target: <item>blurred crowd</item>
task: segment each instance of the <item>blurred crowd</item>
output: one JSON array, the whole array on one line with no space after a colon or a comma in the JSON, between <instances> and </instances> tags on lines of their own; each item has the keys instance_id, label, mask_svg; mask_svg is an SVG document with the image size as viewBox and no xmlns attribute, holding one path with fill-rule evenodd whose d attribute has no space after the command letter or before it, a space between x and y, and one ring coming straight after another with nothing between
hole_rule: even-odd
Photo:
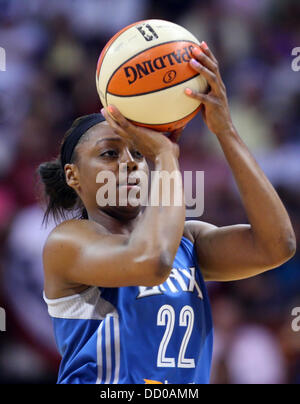
<instances>
[{"instance_id":1,"label":"blurred crowd","mask_svg":"<svg viewBox=\"0 0 300 404\"><path fill-rule=\"evenodd\" d=\"M6 311L6 332L0 332L0 383L55 383L59 358L56 348L50 318L42 298L43 283L42 250L44 242L54 223L42 228L43 210L37 197L39 189L36 169L39 164L56 156L63 134L77 116L100 111L101 105L95 88L95 71L98 57L107 40L120 29L133 22L148 18L166 19L184 26L198 38L207 42L219 61L223 80L226 85L233 121L241 136L277 190L289 212L298 240L300 233L300 73L292 70L292 49L300 45L300 0L113 0L29 0L0 0L0 46L6 50L6 71L0 71L0 304ZM236 282L208 284L215 329L215 342L211 383L300 383L300 333L292 330L292 309L300 306L300 251L281 267L251 279ZM182 170L203 170L205 174L205 211L199 219L220 226L248 222L229 168L214 135L208 132L200 117L196 117L186 128L180 142Z\"/></svg>"}]
</instances>

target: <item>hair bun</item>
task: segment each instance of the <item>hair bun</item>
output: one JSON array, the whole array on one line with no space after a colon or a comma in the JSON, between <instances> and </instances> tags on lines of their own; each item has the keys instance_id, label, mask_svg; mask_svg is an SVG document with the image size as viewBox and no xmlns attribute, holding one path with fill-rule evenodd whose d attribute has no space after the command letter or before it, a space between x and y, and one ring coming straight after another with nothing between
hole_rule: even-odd
<instances>
[{"instance_id":1,"label":"hair bun","mask_svg":"<svg viewBox=\"0 0 300 404\"><path fill-rule=\"evenodd\" d=\"M53 214L53 216L56 221L61 217L66 218L65 214L65 210L69 210L74 208L78 199L76 192L72 188L67 185L65 178L65 174L62 168L60 160L58 159L53 161L47 162L41 164L38 169L38 173L44 185L45 197L48 203L44 219L47 222L50 214Z\"/></svg>"}]
</instances>

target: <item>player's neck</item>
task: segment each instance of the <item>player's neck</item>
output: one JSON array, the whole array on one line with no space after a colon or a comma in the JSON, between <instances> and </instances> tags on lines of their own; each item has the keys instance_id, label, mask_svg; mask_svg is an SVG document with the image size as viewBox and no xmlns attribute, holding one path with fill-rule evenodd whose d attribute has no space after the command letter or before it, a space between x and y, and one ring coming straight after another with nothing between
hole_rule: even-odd
<instances>
[{"instance_id":1,"label":"player's neck","mask_svg":"<svg viewBox=\"0 0 300 404\"><path fill-rule=\"evenodd\" d=\"M141 210L137 215L137 212L123 211L119 209L107 211L101 210L100 209L94 212L88 212L89 220L93 220L104 228L108 233L113 234L130 234L134 228L142 213Z\"/></svg>"}]
</instances>

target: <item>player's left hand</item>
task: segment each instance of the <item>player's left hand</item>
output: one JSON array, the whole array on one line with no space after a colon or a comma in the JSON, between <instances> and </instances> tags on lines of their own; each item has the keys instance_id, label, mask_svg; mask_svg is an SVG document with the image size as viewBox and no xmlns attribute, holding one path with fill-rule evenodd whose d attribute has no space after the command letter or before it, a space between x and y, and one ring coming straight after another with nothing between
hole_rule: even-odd
<instances>
[{"instance_id":1,"label":"player's left hand","mask_svg":"<svg viewBox=\"0 0 300 404\"><path fill-rule=\"evenodd\" d=\"M198 48L195 47L192 52L194 57L190 61L190 66L204 77L207 81L210 87L209 92L205 94L194 92L190 88L185 89L185 94L202 102L201 112L204 120L210 130L217 135L221 135L234 127L231 119L225 87L220 74L218 63L212 52L210 50L205 42L202 42Z\"/></svg>"}]
</instances>

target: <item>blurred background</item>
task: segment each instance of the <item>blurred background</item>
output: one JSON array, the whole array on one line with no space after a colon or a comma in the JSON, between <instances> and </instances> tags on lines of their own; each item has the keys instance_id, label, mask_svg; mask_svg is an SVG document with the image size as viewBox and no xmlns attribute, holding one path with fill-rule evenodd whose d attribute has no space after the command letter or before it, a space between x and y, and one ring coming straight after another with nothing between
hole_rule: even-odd
<instances>
[{"instance_id":1,"label":"blurred background","mask_svg":"<svg viewBox=\"0 0 300 404\"><path fill-rule=\"evenodd\" d=\"M54 224L50 223L47 229L41 226L43 212L37 199L38 183L36 169L39 163L56 156L62 136L73 120L78 116L99 111L101 106L95 88L95 71L98 57L107 40L124 26L141 19L154 18L166 19L182 25L210 46L218 59L227 89L233 120L241 136L279 193L288 210L299 242L300 230L300 73L292 70L292 49L300 45L300 0L98 0L28 0L0 0L0 46L6 50L6 71L0 71L0 304L6 311L6 332L0 332L0 383L55 383L59 360L55 345L51 321L42 298L43 276L41 255L44 242ZM291 331L292 309L300 306L300 254L299 250L292 259L281 267L251 279L236 282L208 284L214 320L215 340L211 383L300 383L300 332ZM229 169L216 140L198 116L187 127L181 140L181 170L205 170L205 210L200 219L219 226L248 222Z\"/></svg>"}]
</instances>

